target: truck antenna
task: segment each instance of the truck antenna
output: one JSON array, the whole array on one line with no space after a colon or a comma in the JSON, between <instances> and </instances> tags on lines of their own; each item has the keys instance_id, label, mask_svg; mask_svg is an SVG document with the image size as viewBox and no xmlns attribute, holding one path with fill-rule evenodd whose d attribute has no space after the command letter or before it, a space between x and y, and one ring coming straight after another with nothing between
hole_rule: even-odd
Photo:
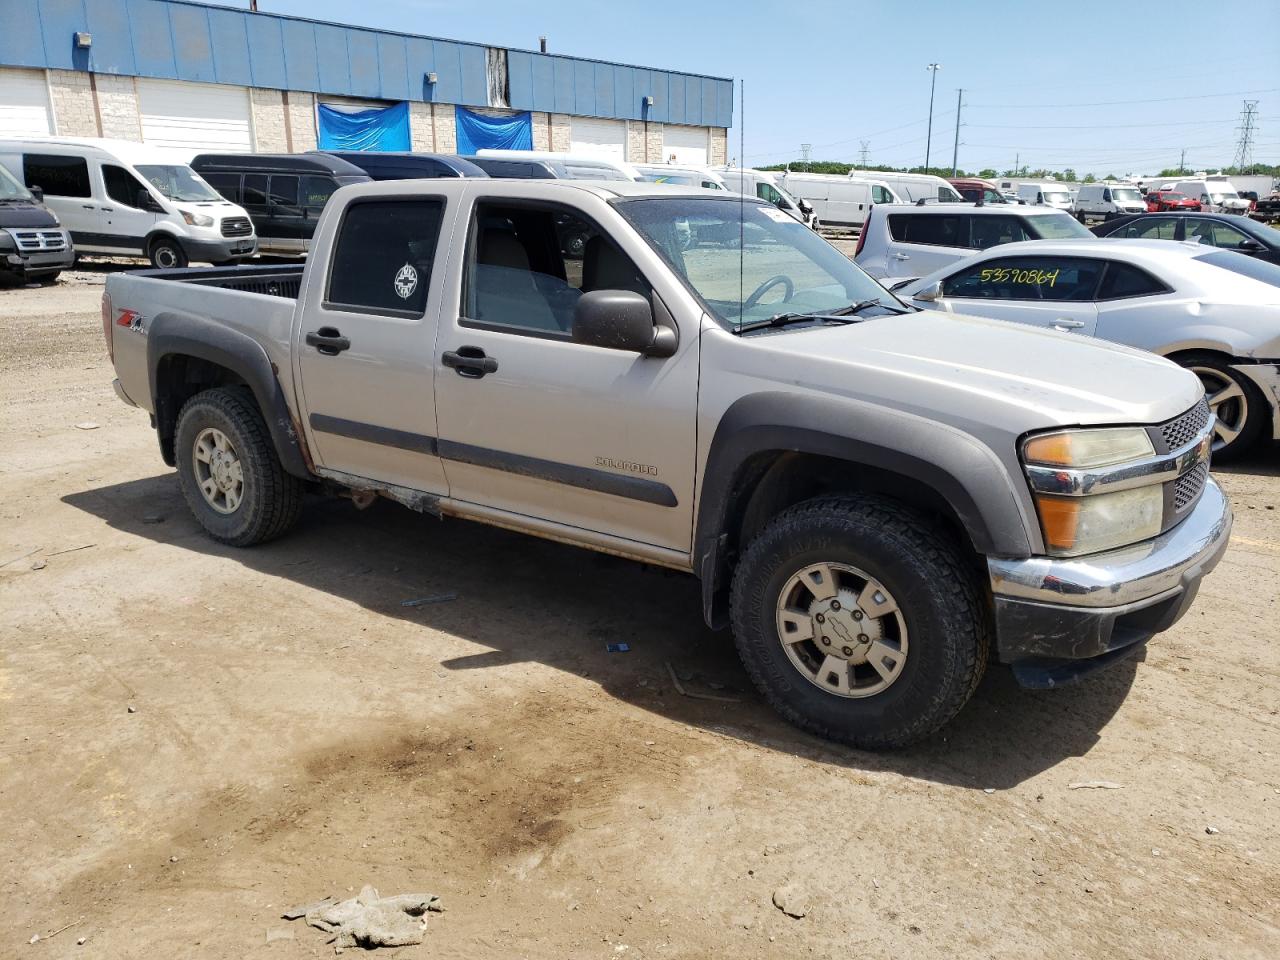
<instances>
[{"instance_id":1,"label":"truck antenna","mask_svg":"<svg viewBox=\"0 0 1280 960\"><path fill-rule=\"evenodd\" d=\"M739 247L740 272L739 311L739 328L743 323L745 291L744 287L745 277L744 249L745 229L745 192L740 191L740 226ZM740 112L739 126L740 138L740 156L743 170L745 170L745 80L739 78ZM745 190L745 173L739 186Z\"/></svg>"}]
</instances>

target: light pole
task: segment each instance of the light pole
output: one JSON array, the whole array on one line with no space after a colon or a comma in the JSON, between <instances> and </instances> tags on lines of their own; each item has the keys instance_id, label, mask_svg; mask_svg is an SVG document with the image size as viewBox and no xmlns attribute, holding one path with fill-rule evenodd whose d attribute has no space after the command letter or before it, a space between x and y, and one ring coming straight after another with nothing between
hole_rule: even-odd
<instances>
[{"instance_id":1,"label":"light pole","mask_svg":"<svg viewBox=\"0 0 1280 960\"><path fill-rule=\"evenodd\" d=\"M934 90L936 86L936 73L941 68L941 64L937 63L930 63L927 67L931 74L931 87L929 111L927 139L925 167L925 173L928 172L931 148L932 112L933 114Z\"/></svg>"}]
</instances>

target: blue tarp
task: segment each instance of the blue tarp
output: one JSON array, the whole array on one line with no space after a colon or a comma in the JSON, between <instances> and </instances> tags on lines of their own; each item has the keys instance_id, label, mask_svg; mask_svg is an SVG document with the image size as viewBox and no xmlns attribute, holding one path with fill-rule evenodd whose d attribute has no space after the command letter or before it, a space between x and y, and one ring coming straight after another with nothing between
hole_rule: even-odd
<instances>
[{"instance_id":1,"label":"blue tarp","mask_svg":"<svg viewBox=\"0 0 1280 960\"><path fill-rule=\"evenodd\" d=\"M457 153L466 156L475 155L479 149L532 149L532 127L531 114L527 111L512 116L494 117L474 113L461 107L456 107L456 127Z\"/></svg>"},{"instance_id":2,"label":"blue tarp","mask_svg":"<svg viewBox=\"0 0 1280 960\"><path fill-rule=\"evenodd\" d=\"M318 104L319 148L323 150L378 151L410 151L411 145L408 103L402 103L386 108L374 108L352 112L344 112L324 104Z\"/></svg>"}]
</instances>

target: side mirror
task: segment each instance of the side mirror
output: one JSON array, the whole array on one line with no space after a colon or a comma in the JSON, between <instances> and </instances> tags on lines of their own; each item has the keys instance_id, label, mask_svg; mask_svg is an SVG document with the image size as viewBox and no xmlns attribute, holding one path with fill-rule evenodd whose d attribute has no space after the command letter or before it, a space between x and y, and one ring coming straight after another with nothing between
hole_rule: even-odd
<instances>
[{"instance_id":1,"label":"side mirror","mask_svg":"<svg viewBox=\"0 0 1280 960\"><path fill-rule=\"evenodd\" d=\"M652 304L645 297L632 291L620 290L598 290L583 294L576 303L573 316L571 338L573 342L598 347L647 354L658 340Z\"/></svg>"},{"instance_id":2,"label":"side mirror","mask_svg":"<svg viewBox=\"0 0 1280 960\"><path fill-rule=\"evenodd\" d=\"M931 285L921 290L912 296L912 299L924 302L932 302L943 296L943 285L941 280L935 282Z\"/></svg>"},{"instance_id":3,"label":"side mirror","mask_svg":"<svg viewBox=\"0 0 1280 960\"><path fill-rule=\"evenodd\" d=\"M137 191L135 207L148 212L163 212L163 208L159 205L152 195L146 189L141 189Z\"/></svg>"},{"instance_id":4,"label":"side mirror","mask_svg":"<svg viewBox=\"0 0 1280 960\"><path fill-rule=\"evenodd\" d=\"M1245 239L1238 244L1238 249L1242 251L1253 252L1261 252L1266 249L1263 244L1253 239Z\"/></svg>"},{"instance_id":5,"label":"side mirror","mask_svg":"<svg viewBox=\"0 0 1280 960\"><path fill-rule=\"evenodd\" d=\"M37 185L34 185L27 188L37 203L44 203L44 193L43 188Z\"/></svg>"}]
</instances>

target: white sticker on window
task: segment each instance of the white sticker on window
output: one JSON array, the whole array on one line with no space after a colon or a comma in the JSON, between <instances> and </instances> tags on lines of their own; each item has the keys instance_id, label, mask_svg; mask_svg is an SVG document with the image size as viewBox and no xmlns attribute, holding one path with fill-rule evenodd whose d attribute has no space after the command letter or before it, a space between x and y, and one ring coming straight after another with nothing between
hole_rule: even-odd
<instances>
[{"instance_id":1,"label":"white sticker on window","mask_svg":"<svg viewBox=\"0 0 1280 960\"><path fill-rule=\"evenodd\" d=\"M797 221L787 213L779 209L770 207L760 207L761 211L764 216L779 223L796 223Z\"/></svg>"},{"instance_id":2,"label":"white sticker on window","mask_svg":"<svg viewBox=\"0 0 1280 960\"><path fill-rule=\"evenodd\" d=\"M394 278L394 288L397 295L402 299L408 299L415 291L418 284L418 275L416 269L406 262L397 272Z\"/></svg>"}]
</instances>

